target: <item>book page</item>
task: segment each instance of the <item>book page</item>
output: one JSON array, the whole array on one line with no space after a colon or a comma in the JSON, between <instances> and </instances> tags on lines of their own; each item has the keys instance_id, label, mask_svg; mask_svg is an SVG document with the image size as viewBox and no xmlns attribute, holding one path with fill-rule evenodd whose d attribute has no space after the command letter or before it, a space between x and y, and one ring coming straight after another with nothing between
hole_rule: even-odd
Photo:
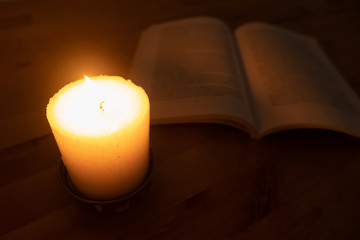
<instances>
[{"instance_id":1,"label":"book page","mask_svg":"<svg viewBox=\"0 0 360 240\"><path fill-rule=\"evenodd\" d=\"M263 23L251 23L238 28L235 33L244 62L256 111L255 115L263 135L284 129L303 128L320 128L336 130L356 136L360 136L360 104L359 99L344 79L325 55L314 39L303 36Z\"/></svg>"},{"instance_id":2,"label":"book page","mask_svg":"<svg viewBox=\"0 0 360 240\"><path fill-rule=\"evenodd\" d=\"M235 126L237 121L241 121L248 125L252 124L252 117L246 94L242 75L239 68L233 36L227 26L219 20L205 17L198 17L174 21L152 26L143 33L140 39L131 72L131 79L136 83L142 86L148 94L151 104L151 124L178 123L189 121L207 122L218 122L224 120L233 122Z\"/></svg>"}]
</instances>

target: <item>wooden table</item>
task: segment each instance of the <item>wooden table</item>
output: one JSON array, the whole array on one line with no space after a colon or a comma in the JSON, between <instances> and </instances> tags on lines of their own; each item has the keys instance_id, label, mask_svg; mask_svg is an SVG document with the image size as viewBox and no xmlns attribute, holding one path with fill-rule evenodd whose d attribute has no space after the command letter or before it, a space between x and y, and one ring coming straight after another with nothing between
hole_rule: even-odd
<instances>
[{"instance_id":1,"label":"wooden table","mask_svg":"<svg viewBox=\"0 0 360 240\"><path fill-rule=\"evenodd\" d=\"M0 239L233 239L360 239L359 223L360 209L360 139L328 131L302 130L274 134L261 140L252 140L243 132L226 126L210 124L185 124L151 127L151 143L156 155L156 165L151 180L140 197L123 213L98 213L73 199L61 186L57 177L57 165L60 155L53 136L49 134L0 150ZM0 117L4 118L31 110L44 109L49 97L64 84L87 74L127 75L141 30L153 23L187 16L204 15L216 16L224 20L233 28L243 23L258 20L265 21L316 37L327 53L355 90L360 94L360 31L360 13L357 1L256 1L212 1L208 0L158 1L50 1L39 0L17 1L0 1L0 50L1 88L0 101L2 105Z\"/></svg>"}]
</instances>

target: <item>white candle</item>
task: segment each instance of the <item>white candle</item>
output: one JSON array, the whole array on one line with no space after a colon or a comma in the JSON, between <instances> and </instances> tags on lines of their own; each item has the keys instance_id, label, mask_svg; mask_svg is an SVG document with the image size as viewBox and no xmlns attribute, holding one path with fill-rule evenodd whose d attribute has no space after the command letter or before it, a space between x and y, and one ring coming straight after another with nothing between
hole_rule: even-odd
<instances>
[{"instance_id":1,"label":"white candle","mask_svg":"<svg viewBox=\"0 0 360 240\"><path fill-rule=\"evenodd\" d=\"M64 162L72 182L79 191L90 198L100 200L110 200L128 193L135 189L144 179L147 172L149 160L149 100L144 90L130 81L120 77L108 76L99 76L86 80L82 79L69 84L64 87L50 99L47 109L47 117Z\"/></svg>"}]
</instances>

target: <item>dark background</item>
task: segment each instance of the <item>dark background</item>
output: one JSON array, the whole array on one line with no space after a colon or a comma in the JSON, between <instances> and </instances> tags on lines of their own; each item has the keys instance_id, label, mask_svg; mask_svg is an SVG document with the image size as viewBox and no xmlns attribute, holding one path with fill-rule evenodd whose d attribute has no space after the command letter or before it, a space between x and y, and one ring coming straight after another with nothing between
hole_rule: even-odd
<instances>
[{"instance_id":1,"label":"dark background","mask_svg":"<svg viewBox=\"0 0 360 240\"><path fill-rule=\"evenodd\" d=\"M100 239L338 239L356 239L360 238L359 225L360 143L358 139L334 132L311 130L299 130L275 134L260 140L252 140L244 133L231 127L209 124L186 124L151 127L151 143L156 153L157 161L153 176L142 197L123 214L97 214L73 199L62 189L57 179L57 162L60 157L56 144L51 134L24 143L0 150L0 239ZM297 32L315 37L328 55L356 92L360 94L360 10L358 0L271 1L261 0L248 1L192 0L175 1L159 0L151 1L19 0L1 0L0 8L0 119L26 112L44 110L49 99L56 91L67 83L83 77L103 74L127 77L140 33L151 24L184 17L200 15L214 16L224 20L232 29L241 24L253 21L265 21ZM13 129L13 134L19 134L18 129Z\"/></svg>"}]
</instances>

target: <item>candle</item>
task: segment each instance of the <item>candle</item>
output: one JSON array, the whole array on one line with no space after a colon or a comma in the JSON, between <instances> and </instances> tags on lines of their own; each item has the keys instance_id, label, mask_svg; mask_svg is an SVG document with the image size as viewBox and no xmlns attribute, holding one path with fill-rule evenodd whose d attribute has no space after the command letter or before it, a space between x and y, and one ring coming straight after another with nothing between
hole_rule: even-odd
<instances>
[{"instance_id":1,"label":"candle","mask_svg":"<svg viewBox=\"0 0 360 240\"><path fill-rule=\"evenodd\" d=\"M87 78L70 83L64 87L50 99L47 108L47 117L52 131L62 156L62 159L73 184L80 192L92 199L99 200L110 200L129 193L142 183L148 170L149 156L149 100L144 90L130 81L120 77L110 76L99 76L89 79Z\"/></svg>"}]
</instances>

